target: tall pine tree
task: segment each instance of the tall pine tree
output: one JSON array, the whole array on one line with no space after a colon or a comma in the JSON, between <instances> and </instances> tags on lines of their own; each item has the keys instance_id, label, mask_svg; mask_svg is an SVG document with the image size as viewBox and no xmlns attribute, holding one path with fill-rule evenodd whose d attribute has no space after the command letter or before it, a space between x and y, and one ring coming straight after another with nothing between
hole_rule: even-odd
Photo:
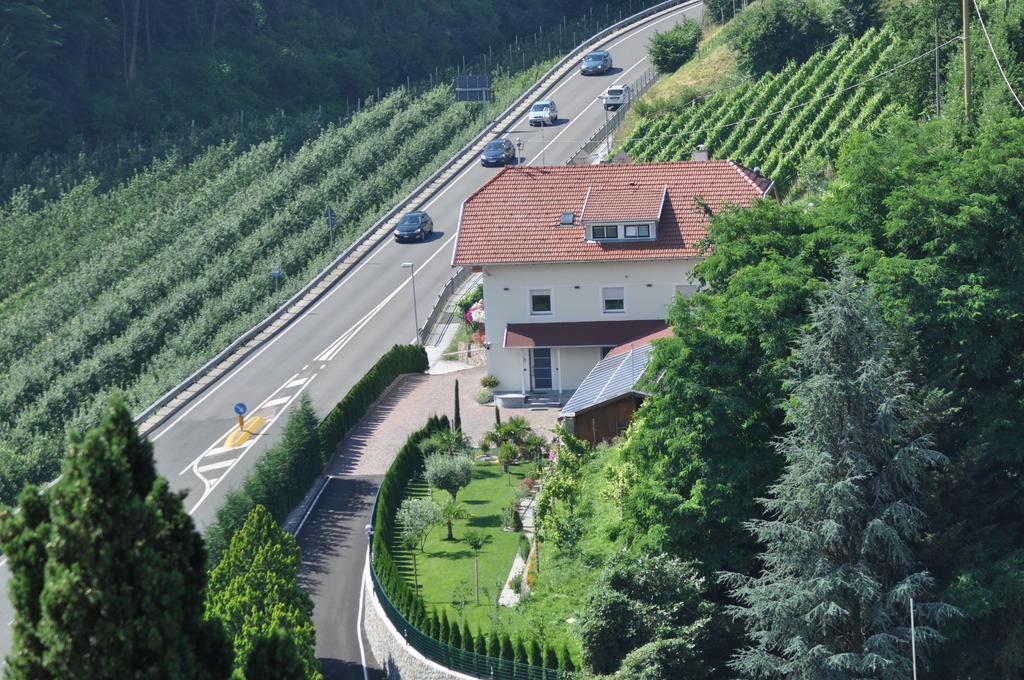
<instances>
[{"instance_id":1,"label":"tall pine tree","mask_svg":"<svg viewBox=\"0 0 1024 680\"><path fill-rule=\"evenodd\" d=\"M183 508L181 495L170 492L167 481L156 474L151 444L140 437L123 402L115 396L104 410L101 425L83 436L73 433L60 481L43 494L31 486L22 492L18 512L5 512L0 523L0 540L11 570L11 598L15 609L14 640L5 675L9 678L93 678L134 677L227 678L231 672L231 648L218 621L203 621L203 600L206 583L205 556L201 538Z\"/></svg>"},{"instance_id":2,"label":"tall pine tree","mask_svg":"<svg viewBox=\"0 0 1024 680\"><path fill-rule=\"evenodd\" d=\"M941 639L932 625L953 611L948 605L919 603L934 582L928 573L919 570L911 548L926 519L916 505L922 471L944 461L924 432L930 419L907 377L895 364L890 337L870 288L857 279L843 262L836 278L812 306L810 326L798 342L787 417L792 429L777 443L787 467L763 503L770 518L748 522L748 527L764 547L761 575L724 574L723 578L741 604L730 612L745 624L752 645L740 651L731 664L744 676L755 678L869 678L902 680L910 676L909 598L915 598L918 651Z\"/></svg>"},{"instance_id":3,"label":"tall pine tree","mask_svg":"<svg viewBox=\"0 0 1024 680\"><path fill-rule=\"evenodd\" d=\"M293 537L282 530L263 506L257 505L250 513L241 529L237 531L222 559L211 574L207 605L207 616L221 619L228 633L234 640L236 668L243 669L252 653L266 654L266 641L282 629L290 636L307 678L322 678L315 654L315 632L312 622L313 605L308 595L300 589L297 579L301 560L298 545Z\"/></svg>"}]
</instances>

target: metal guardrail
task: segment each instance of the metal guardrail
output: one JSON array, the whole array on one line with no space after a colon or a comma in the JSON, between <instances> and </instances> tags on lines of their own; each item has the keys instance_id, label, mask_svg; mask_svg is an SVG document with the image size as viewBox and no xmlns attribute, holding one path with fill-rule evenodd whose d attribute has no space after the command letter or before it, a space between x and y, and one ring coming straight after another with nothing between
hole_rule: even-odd
<instances>
[{"instance_id":1,"label":"metal guardrail","mask_svg":"<svg viewBox=\"0 0 1024 680\"><path fill-rule=\"evenodd\" d=\"M580 164L588 164L593 162L594 152L610 140L611 136L622 123L634 102L640 97L658 80L659 76L655 68L651 66L641 76L630 85L631 91L629 99L614 112L599 129L594 132L577 150L566 163L567 165ZM610 147L606 153L610 154Z\"/></svg>"},{"instance_id":2,"label":"metal guardrail","mask_svg":"<svg viewBox=\"0 0 1024 680\"><path fill-rule=\"evenodd\" d=\"M430 312L427 316L423 325L418 331L420 343L424 342L429 335L431 329L443 312L447 305L447 299L472 275L472 269L468 267L460 267L456 272L444 285L438 295Z\"/></svg>"},{"instance_id":3,"label":"metal guardrail","mask_svg":"<svg viewBox=\"0 0 1024 680\"><path fill-rule=\"evenodd\" d=\"M208 385L230 370L246 356L285 327L325 293L335 281L346 274L388 234L387 225L401 212L430 198L441 188L443 180L461 170L467 163L475 160L474 148L489 136L505 130L524 112L528 101L539 91L547 87L552 78L562 77L569 64L575 61L581 53L620 31L651 16L679 5L699 5L701 0L665 0L611 25L582 42L565 56L447 161L362 234L315 277L286 302L135 417L142 433L152 430ZM180 403L160 412L180 397Z\"/></svg>"}]
</instances>

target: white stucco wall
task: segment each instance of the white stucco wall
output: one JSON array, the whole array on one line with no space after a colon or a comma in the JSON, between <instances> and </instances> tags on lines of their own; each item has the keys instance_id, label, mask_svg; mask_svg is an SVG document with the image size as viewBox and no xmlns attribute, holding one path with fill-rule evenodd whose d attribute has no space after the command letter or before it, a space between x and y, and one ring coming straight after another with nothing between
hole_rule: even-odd
<instances>
[{"instance_id":1,"label":"white stucco wall","mask_svg":"<svg viewBox=\"0 0 1024 680\"><path fill-rule=\"evenodd\" d=\"M487 266L482 269L486 315L486 335L491 347L486 352L488 371L501 381L497 391L520 391L525 374L530 389L523 349L503 349L504 332L508 323L534 323L664 319L677 287L691 284L690 273L697 259L684 260ZM562 390L574 390L600 358L600 350L596 348L563 349L561 355ZM625 310L618 313L603 312L602 291L604 287L621 287L625 289ZM552 313L542 315L530 314L530 290L551 290ZM551 362L557 366L553 349ZM557 376L552 380L557 388Z\"/></svg>"}]
</instances>

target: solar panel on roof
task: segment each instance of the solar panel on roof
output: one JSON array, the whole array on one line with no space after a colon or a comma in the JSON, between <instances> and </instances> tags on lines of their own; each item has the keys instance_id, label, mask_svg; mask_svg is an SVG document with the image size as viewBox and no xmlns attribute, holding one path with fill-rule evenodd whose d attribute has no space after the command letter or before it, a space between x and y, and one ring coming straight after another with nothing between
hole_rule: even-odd
<instances>
[{"instance_id":1,"label":"solar panel on roof","mask_svg":"<svg viewBox=\"0 0 1024 680\"><path fill-rule=\"evenodd\" d=\"M643 376L649 362L652 345L648 343L624 353L607 357L599 362L591 371L560 412L563 417L569 416L636 391L635 386Z\"/></svg>"}]
</instances>

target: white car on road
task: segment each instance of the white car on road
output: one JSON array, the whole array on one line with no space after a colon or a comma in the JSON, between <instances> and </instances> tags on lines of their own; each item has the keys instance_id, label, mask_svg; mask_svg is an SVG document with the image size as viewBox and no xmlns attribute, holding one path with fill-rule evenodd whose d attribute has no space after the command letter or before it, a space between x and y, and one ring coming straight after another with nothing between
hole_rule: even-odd
<instances>
[{"instance_id":1,"label":"white car on road","mask_svg":"<svg viewBox=\"0 0 1024 680\"><path fill-rule=\"evenodd\" d=\"M602 97L604 101L604 107L606 110L615 109L628 102L631 96L631 88L627 85L621 84L609 87L605 92Z\"/></svg>"},{"instance_id":2,"label":"white car on road","mask_svg":"<svg viewBox=\"0 0 1024 680\"><path fill-rule=\"evenodd\" d=\"M553 100L538 100L532 107L529 113L528 121L531 126L544 125L552 125L558 121L558 115L556 106Z\"/></svg>"}]
</instances>

